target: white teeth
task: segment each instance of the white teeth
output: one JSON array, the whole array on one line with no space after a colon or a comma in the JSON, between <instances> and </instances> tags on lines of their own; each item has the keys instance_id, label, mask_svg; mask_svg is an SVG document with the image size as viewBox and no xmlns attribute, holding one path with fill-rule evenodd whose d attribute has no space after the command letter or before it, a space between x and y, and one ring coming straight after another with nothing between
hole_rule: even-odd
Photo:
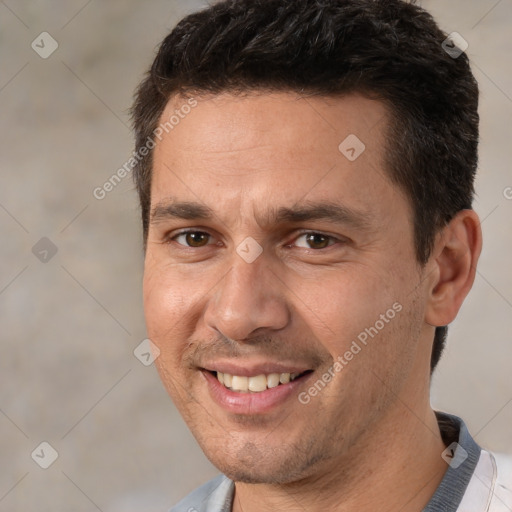
<instances>
[{"instance_id":1,"label":"white teeth","mask_svg":"<svg viewBox=\"0 0 512 512\"><path fill-rule=\"evenodd\" d=\"M274 373L266 375L262 374L252 377L240 376L236 376L226 373L217 372L217 377L220 383L231 390L241 392L261 392L276 387L281 384L285 384L291 382L301 374L298 373Z\"/></svg>"},{"instance_id":2,"label":"white teeth","mask_svg":"<svg viewBox=\"0 0 512 512\"><path fill-rule=\"evenodd\" d=\"M276 373L274 373L267 376L267 387L270 388L277 387L280 383L280 375Z\"/></svg>"},{"instance_id":3,"label":"white teeth","mask_svg":"<svg viewBox=\"0 0 512 512\"><path fill-rule=\"evenodd\" d=\"M248 389L251 391L255 392L259 392L263 391L267 389L267 378L264 374L253 377L248 378Z\"/></svg>"},{"instance_id":4,"label":"white teeth","mask_svg":"<svg viewBox=\"0 0 512 512\"><path fill-rule=\"evenodd\" d=\"M231 386L234 391L248 391L248 378L244 376L233 376L232 379L232 386Z\"/></svg>"}]
</instances>

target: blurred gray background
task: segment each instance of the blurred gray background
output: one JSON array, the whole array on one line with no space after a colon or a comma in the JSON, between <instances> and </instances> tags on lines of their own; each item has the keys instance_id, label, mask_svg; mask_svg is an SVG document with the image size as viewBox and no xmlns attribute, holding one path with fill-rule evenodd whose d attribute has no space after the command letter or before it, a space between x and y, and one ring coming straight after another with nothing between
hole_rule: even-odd
<instances>
[{"instance_id":1,"label":"blurred gray background","mask_svg":"<svg viewBox=\"0 0 512 512\"><path fill-rule=\"evenodd\" d=\"M200 451L162 387L153 366L144 366L132 353L146 336L141 302L142 254L138 206L130 175L100 201L92 194L131 156L132 140L127 113L134 89L154 56L156 46L180 17L206 4L200 1L156 0L147 1L51 0L26 1L0 0L0 231L0 511L50 511L163 512L185 494L217 473ZM483 220L484 248L474 289L450 331L448 348L435 376L432 389L434 407L463 416L481 446L512 453L512 343L512 278L510 253L512 249L512 138L512 53L512 0L423 0L422 5L431 11L447 32L458 31L469 43L468 53L481 88L481 144L475 208ZM51 461L52 451L41 442L49 442L59 456L47 470L39 467Z\"/></svg>"}]
</instances>

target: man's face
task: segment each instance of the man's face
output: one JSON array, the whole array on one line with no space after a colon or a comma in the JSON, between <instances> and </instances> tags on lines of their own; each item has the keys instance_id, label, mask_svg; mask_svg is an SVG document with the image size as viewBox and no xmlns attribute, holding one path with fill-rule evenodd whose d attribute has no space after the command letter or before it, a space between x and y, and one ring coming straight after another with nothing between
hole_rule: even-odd
<instances>
[{"instance_id":1,"label":"man's face","mask_svg":"<svg viewBox=\"0 0 512 512\"><path fill-rule=\"evenodd\" d=\"M423 394L428 381L428 367L433 329L424 322L427 283L415 258L411 207L400 189L389 180L384 169L384 135L388 120L384 104L354 95L338 98L302 98L290 93L237 97L227 94L202 99L155 147L151 199L152 212L145 265L144 298L148 335L161 351L155 364L168 391L207 456L220 470L237 481L288 482L331 468L358 455L355 451L362 436L390 424L397 426L415 398ZM163 123L187 102L174 97L161 118ZM216 372L224 374L230 389L220 382Z\"/></svg>"}]
</instances>

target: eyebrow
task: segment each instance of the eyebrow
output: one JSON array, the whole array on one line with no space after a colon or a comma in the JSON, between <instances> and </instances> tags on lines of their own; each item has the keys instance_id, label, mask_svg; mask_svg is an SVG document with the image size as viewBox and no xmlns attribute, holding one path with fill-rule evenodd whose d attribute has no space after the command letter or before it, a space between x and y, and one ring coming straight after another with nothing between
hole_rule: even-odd
<instances>
[{"instance_id":1,"label":"eyebrow","mask_svg":"<svg viewBox=\"0 0 512 512\"><path fill-rule=\"evenodd\" d=\"M264 216L258 216L257 221L259 225L272 225L288 223L297 223L316 220L324 220L339 224L349 225L359 230L370 230L373 218L369 213L365 212L327 201L317 202L308 201L291 207L270 208ZM150 221L153 224L172 219L197 220L211 220L218 217L211 208L201 203L190 201L180 201L170 198L156 204L151 210Z\"/></svg>"}]
</instances>

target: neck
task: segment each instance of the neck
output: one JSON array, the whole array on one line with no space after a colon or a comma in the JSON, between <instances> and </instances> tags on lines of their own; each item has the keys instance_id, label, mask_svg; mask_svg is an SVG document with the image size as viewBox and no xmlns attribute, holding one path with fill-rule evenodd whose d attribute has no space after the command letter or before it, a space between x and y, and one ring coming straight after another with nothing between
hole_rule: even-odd
<instances>
[{"instance_id":1,"label":"neck","mask_svg":"<svg viewBox=\"0 0 512 512\"><path fill-rule=\"evenodd\" d=\"M251 484L236 483L233 512L282 511L302 509L314 512L329 510L339 512L357 511L364 512L377 510L388 511L416 512L423 509L431 498L442 479L447 467L441 456L444 447L435 415L428 402L428 398L419 401L417 395L398 399L386 416L360 437L347 453L321 468L315 468L315 474L299 481L283 485Z\"/></svg>"}]
</instances>

